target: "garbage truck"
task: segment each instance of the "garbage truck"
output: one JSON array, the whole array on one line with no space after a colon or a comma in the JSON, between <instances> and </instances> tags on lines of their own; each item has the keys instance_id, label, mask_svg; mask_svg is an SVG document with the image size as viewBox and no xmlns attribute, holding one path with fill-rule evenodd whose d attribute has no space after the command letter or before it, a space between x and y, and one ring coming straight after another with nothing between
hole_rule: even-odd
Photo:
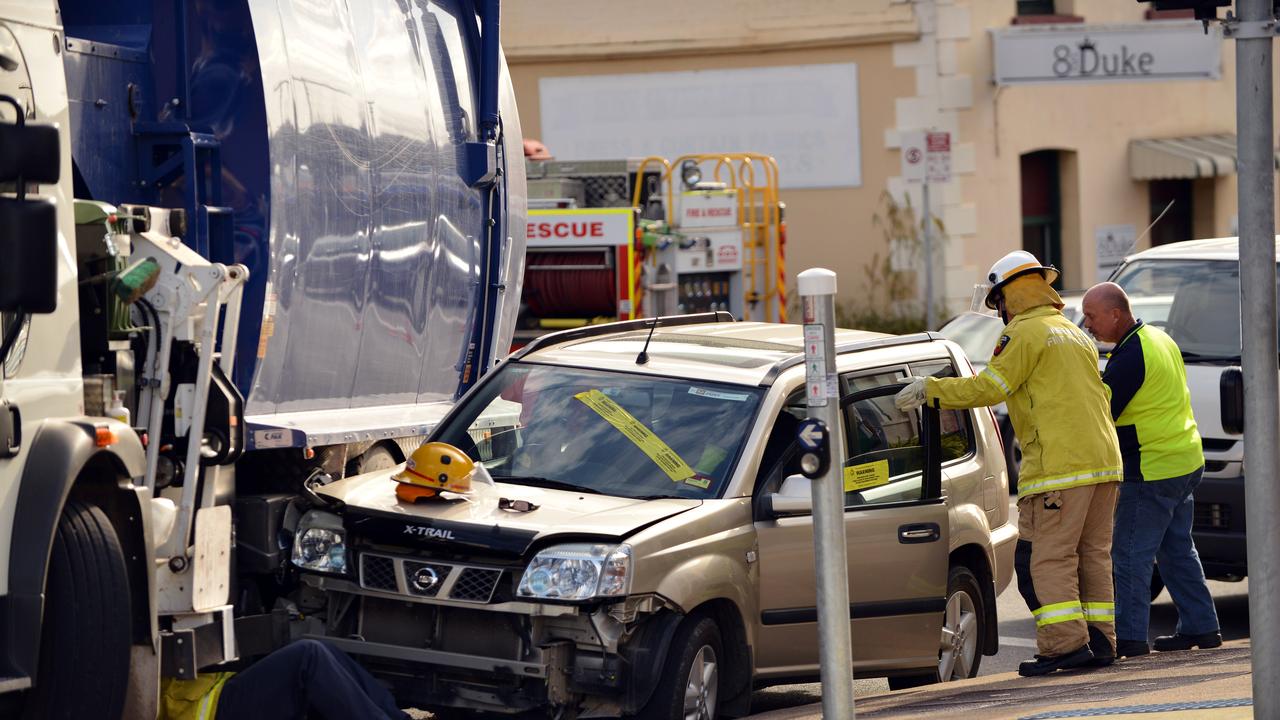
<instances>
[{"instance_id":1,"label":"garbage truck","mask_svg":"<svg viewBox=\"0 0 1280 720\"><path fill-rule=\"evenodd\" d=\"M0 0L0 564L0 717L154 718L161 677L189 678L204 668L266 653L288 640L291 526L320 483L401 462L453 403L510 347L523 274L526 194L519 121L500 43L497 0Z\"/></svg>"}]
</instances>

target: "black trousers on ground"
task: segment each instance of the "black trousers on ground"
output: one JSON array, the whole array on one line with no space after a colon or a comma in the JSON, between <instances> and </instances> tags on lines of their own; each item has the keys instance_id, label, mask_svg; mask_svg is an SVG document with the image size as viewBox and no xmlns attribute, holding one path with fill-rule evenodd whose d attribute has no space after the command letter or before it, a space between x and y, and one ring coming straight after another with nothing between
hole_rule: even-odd
<instances>
[{"instance_id":1,"label":"black trousers on ground","mask_svg":"<svg viewBox=\"0 0 1280 720\"><path fill-rule=\"evenodd\" d=\"M328 720L366 719L371 720L405 720L408 716L398 708L390 692L347 654L318 641L309 639L295 642L274 652L227 681L218 700L216 720L305 720L309 712Z\"/></svg>"}]
</instances>

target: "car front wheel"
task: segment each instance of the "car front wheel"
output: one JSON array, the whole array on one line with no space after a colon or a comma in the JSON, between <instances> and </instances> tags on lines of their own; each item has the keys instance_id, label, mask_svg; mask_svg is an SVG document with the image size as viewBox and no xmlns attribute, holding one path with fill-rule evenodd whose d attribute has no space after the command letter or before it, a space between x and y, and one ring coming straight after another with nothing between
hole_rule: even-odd
<instances>
[{"instance_id":1,"label":"car front wheel","mask_svg":"<svg viewBox=\"0 0 1280 720\"><path fill-rule=\"evenodd\" d=\"M641 715L648 720L714 720L718 713L719 688L722 671L721 664L724 653L719 629L714 621L706 617L686 619L673 639L662 678Z\"/></svg>"},{"instance_id":2,"label":"car front wheel","mask_svg":"<svg viewBox=\"0 0 1280 720\"><path fill-rule=\"evenodd\" d=\"M970 678L977 675L982 656L981 641L985 631L985 610L980 586L974 573L965 566L953 566L949 572L947 596L940 642L938 668L926 673L888 678L890 689L897 690L940 682Z\"/></svg>"}]
</instances>

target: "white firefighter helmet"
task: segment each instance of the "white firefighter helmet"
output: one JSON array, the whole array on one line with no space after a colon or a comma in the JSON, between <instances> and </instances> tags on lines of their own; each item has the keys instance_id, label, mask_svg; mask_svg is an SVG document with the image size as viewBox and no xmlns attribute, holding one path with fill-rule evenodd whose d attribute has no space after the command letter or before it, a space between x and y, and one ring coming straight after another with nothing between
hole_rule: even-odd
<instances>
[{"instance_id":1,"label":"white firefighter helmet","mask_svg":"<svg viewBox=\"0 0 1280 720\"><path fill-rule=\"evenodd\" d=\"M1034 255L1024 250L1017 250L1007 254L995 262L987 275L983 297L983 304L990 309L995 310L1000 289L1010 281L1017 277L1033 272L1040 272L1047 282L1052 283L1059 275L1058 270L1050 265L1042 265Z\"/></svg>"}]
</instances>

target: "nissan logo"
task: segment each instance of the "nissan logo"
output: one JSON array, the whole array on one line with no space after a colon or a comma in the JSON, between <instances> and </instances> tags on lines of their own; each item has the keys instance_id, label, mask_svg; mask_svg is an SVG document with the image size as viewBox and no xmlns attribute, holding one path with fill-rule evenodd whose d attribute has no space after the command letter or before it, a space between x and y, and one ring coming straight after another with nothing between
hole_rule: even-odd
<instances>
[{"instance_id":1,"label":"nissan logo","mask_svg":"<svg viewBox=\"0 0 1280 720\"><path fill-rule=\"evenodd\" d=\"M435 589L440 583L440 578L437 572L430 567L422 567L414 573L410 580L411 583L415 589L421 592L429 592Z\"/></svg>"}]
</instances>

